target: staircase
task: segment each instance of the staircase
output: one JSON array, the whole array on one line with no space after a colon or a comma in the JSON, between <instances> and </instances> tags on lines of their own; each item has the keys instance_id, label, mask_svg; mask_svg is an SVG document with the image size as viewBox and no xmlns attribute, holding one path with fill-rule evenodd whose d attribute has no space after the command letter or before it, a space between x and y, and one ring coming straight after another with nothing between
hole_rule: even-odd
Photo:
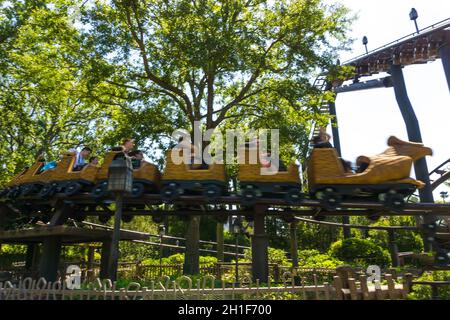
<instances>
[{"instance_id":1,"label":"staircase","mask_svg":"<svg viewBox=\"0 0 450 320\"><path fill-rule=\"evenodd\" d=\"M325 74L321 73L315 80L313 84L313 86L322 92L326 91L327 86L327 82ZM329 109L328 102L324 100L322 100L319 108L320 114L323 114L328 115L329 113ZM313 126L312 134L310 137L310 141L315 135L316 137L319 133L320 127L315 124L317 123L313 123L312 128Z\"/></svg>"},{"instance_id":2,"label":"staircase","mask_svg":"<svg viewBox=\"0 0 450 320\"><path fill-rule=\"evenodd\" d=\"M432 171L429 173L431 186L432 190L434 190L440 185L450 179L450 159L448 159L437 167Z\"/></svg>"}]
</instances>

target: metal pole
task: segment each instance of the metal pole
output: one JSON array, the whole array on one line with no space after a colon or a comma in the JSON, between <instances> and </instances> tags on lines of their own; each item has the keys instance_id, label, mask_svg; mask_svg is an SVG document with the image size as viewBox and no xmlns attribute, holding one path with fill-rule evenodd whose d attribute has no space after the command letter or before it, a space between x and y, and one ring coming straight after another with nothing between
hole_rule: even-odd
<instances>
[{"instance_id":1,"label":"metal pole","mask_svg":"<svg viewBox=\"0 0 450 320\"><path fill-rule=\"evenodd\" d=\"M111 248L108 263L108 276L110 277L111 281L115 281L117 278L118 261L119 251L120 229L121 220L122 216L123 200L123 193L119 192L116 195L116 206L114 226L111 243Z\"/></svg>"},{"instance_id":2,"label":"metal pole","mask_svg":"<svg viewBox=\"0 0 450 320\"><path fill-rule=\"evenodd\" d=\"M161 233L160 238L160 257L159 261L160 269L160 276L162 276L162 260L163 248L162 243L163 239L163 235Z\"/></svg>"},{"instance_id":3,"label":"metal pole","mask_svg":"<svg viewBox=\"0 0 450 320\"><path fill-rule=\"evenodd\" d=\"M414 21L416 29L417 34L421 33L420 32L419 29L416 18Z\"/></svg>"},{"instance_id":4,"label":"metal pole","mask_svg":"<svg viewBox=\"0 0 450 320\"><path fill-rule=\"evenodd\" d=\"M235 278L236 286L239 282L238 267L238 260L239 256L238 247L238 235L236 232L235 241L235 257L236 261L235 268Z\"/></svg>"},{"instance_id":5,"label":"metal pole","mask_svg":"<svg viewBox=\"0 0 450 320\"><path fill-rule=\"evenodd\" d=\"M396 241L396 237L395 232L392 228L391 230L388 230L389 246L390 253L393 267L397 267L399 266L398 247Z\"/></svg>"},{"instance_id":6,"label":"metal pole","mask_svg":"<svg viewBox=\"0 0 450 320\"><path fill-rule=\"evenodd\" d=\"M450 43L447 43L445 44L439 48L439 54L442 61L443 66L446 77L449 90L450 90Z\"/></svg>"},{"instance_id":7,"label":"metal pole","mask_svg":"<svg viewBox=\"0 0 450 320\"><path fill-rule=\"evenodd\" d=\"M401 65L393 65L391 67L391 73L396 99L406 126L408 137L409 140L415 142L422 142L422 139L419 124L413 108L408 96ZM425 183L425 187L419 190L419 194L421 202L433 203L434 201L429 178L427 164L425 158L417 160L414 164L414 169L417 179ZM435 216L423 216L424 222L427 223L431 223L436 220ZM428 239L424 238L425 250L429 252L432 248L431 243Z\"/></svg>"}]
</instances>

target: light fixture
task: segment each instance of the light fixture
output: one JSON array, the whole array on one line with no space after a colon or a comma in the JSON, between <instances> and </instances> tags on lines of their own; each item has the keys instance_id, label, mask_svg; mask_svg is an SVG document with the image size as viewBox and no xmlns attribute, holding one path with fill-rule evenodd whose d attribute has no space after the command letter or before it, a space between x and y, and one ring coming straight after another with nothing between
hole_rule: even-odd
<instances>
[{"instance_id":1,"label":"light fixture","mask_svg":"<svg viewBox=\"0 0 450 320\"><path fill-rule=\"evenodd\" d=\"M414 21L417 33L419 33L419 29L417 23L418 13L416 9L414 8L412 8L409 14L410 20L413 20Z\"/></svg>"},{"instance_id":2,"label":"light fixture","mask_svg":"<svg viewBox=\"0 0 450 320\"><path fill-rule=\"evenodd\" d=\"M362 39L362 42L365 47L366 53L367 55L368 51L367 45L368 43L368 39L365 35Z\"/></svg>"}]
</instances>

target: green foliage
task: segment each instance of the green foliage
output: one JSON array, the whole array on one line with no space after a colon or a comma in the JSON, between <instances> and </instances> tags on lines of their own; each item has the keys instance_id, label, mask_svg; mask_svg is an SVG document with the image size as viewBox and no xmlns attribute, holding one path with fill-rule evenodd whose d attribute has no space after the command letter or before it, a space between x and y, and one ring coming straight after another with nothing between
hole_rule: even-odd
<instances>
[{"instance_id":1,"label":"green foliage","mask_svg":"<svg viewBox=\"0 0 450 320\"><path fill-rule=\"evenodd\" d=\"M344 264L344 262L329 255L325 253L321 253L317 250L299 250L298 253L298 257L299 267L306 268L328 268L333 269L340 265Z\"/></svg>"},{"instance_id":2,"label":"green foliage","mask_svg":"<svg viewBox=\"0 0 450 320\"><path fill-rule=\"evenodd\" d=\"M397 245L400 252L406 252L410 251L417 252L422 252L424 247L423 246L423 240L419 232L415 231L404 230L400 230L395 232ZM379 220L375 225L382 226L415 226L416 224L414 217L402 216L390 216ZM384 248L388 248L388 233L385 231L370 230L369 233L369 239L374 241L377 244Z\"/></svg>"},{"instance_id":3,"label":"green foliage","mask_svg":"<svg viewBox=\"0 0 450 320\"><path fill-rule=\"evenodd\" d=\"M430 300L432 297L431 287L426 285L414 285L412 293L408 294L408 299L415 300ZM450 281L450 271L433 271L431 272L425 272L423 275L413 281ZM442 286L438 288L438 294L441 300L450 300L450 286Z\"/></svg>"},{"instance_id":4,"label":"green foliage","mask_svg":"<svg viewBox=\"0 0 450 320\"><path fill-rule=\"evenodd\" d=\"M286 256L286 254L284 250L283 250L270 247L268 249L268 259L269 263L277 264L285 266L287 266L291 265ZM245 249L244 252L244 259L238 261L243 262L251 262L252 260L252 252L251 248L249 249Z\"/></svg>"},{"instance_id":5,"label":"green foliage","mask_svg":"<svg viewBox=\"0 0 450 320\"><path fill-rule=\"evenodd\" d=\"M184 263L184 253L178 253L172 255L168 257L165 257L161 259L162 264L167 265L179 265ZM208 256L200 256L199 259L199 264L203 266L212 266L216 263L218 262L218 261L216 257ZM146 265L159 265L160 260L155 258L148 258L141 261L141 264Z\"/></svg>"},{"instance_id":6,"label":"green foliage","mask_svg":"<svg viewBox=\"0 0 450 320\"><path fill-rule=\"evenodd\" d=\"M366 266L372 264L378 265L381 267L387 267L390 262L390 256L388 252L376 244L372 241L365 239L349 238L344 240L339 240L331 245L329 254L347 263L354 265Z\"/></svg>"}]
</instances>

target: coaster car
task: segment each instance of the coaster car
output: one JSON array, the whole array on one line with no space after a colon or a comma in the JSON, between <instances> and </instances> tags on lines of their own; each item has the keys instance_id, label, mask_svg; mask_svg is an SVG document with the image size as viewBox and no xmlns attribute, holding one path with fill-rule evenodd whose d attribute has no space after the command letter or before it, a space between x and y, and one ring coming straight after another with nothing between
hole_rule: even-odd
<instances>
[{"instance_id":1,"label":"coaster car","mask_svg":"<svg viewBox=\"0 0 450 320\"><path fill-rule=\"evenodd\" d=\"M207 200L214 200L227 192L227 182L225 170L225 165L214 163L210 165L200 164L194 164L190 165L188 159L184 159L184 150L180 148L175 148L170 150L166 154L166 166L162 178L162 186L161 195L164 200L169 202L174 200L183 194L203 194Z\"/></svg>"},{"instance_id":2,"label":"coaster car","mask_svg":"<svg viewBox=\"0 0 450 320\"><path fill-rule=\"evenodd\" d=\"M31 167L25 169L21 172L16 175L6 186L6 188L2 191L2 195L8 198L12 199L16 198L20 196L22 192L22 186L31 185L36 184L36 188L38 188L44 184L39 182L41 176L37 177L41 169L44 164L44 161L42 157L38 157L35 162Z\"/></svg>"},{"instance_id":3,"label":"coaster car","mask_svg":"<svg viewBox=\"0 0 450 320\"><path fill-rule=\"evenodd\" d=\"M136 198L145 193L155 193L159 192L160 186L161 174L156 166L143 160L133 171L133 178L132 197ZM113 160L118 156L123 156L123 151L110 151L105 155L105 159L96 176L96 184L92 191L92 195L97 198L107 195L108 177L109 168Z\"/></svg>"},{"instance_id":4,"label":"coaster car","mask_svg":"<svg viewBox=\"0 0 450 320\"><path fill-rule=\"evenodd\" d=\"M239 160L239 166L238 177L240 189L241 202L246 205L252 205L259 197L284 198L289 204L301 204L302 198L300 191L301 185L299 175L299 170L297 165L291 164L284 168L281 162L277 169L268 159L261 162L260 157L255 153L252 160L250 157L250 153L247 148L244 153L246 158Z\"/></svg>"},{"instance_id":5,"label":"coaster car","mask_svg":"<svg viewBox=\"0 0 450 320\"><path fill-rule=\"evenodd\" d=\"M68 195L72 195L77 193L88 187L93 186L95 181L95 177L99 168L92 166L85 166L82 170L76 171L72 171L76 160L76 152L67 152L62 155L60 160L56 163L56 167L43 171L44 162L38 160L19 180L21 191L21 196L36 196L40 198L48 197L57 192L64 192Z\"/></svg>"},{"instance_id":6,"label":"coaster car","mask_svg":"<svg viewBox=\"0 0 450 320\"><path fill-rule=\"evenodd\" d=\"M343 198L352 199L376 199L385 203L386 207L400 212L404 205L404 197L411 194L418 188L422 188L424 183L409 177L413 162L427 155L432 155L432 150L420 143L406 142L392 136L387 141L389 148L381 154L369 157L359 156L356 164L365 169L358 173L346 173L335 149L331 148L313 149L307 167L309 190L312 196L322 201L326 207L335 208Z\"/></svg>"}]
</instances>

